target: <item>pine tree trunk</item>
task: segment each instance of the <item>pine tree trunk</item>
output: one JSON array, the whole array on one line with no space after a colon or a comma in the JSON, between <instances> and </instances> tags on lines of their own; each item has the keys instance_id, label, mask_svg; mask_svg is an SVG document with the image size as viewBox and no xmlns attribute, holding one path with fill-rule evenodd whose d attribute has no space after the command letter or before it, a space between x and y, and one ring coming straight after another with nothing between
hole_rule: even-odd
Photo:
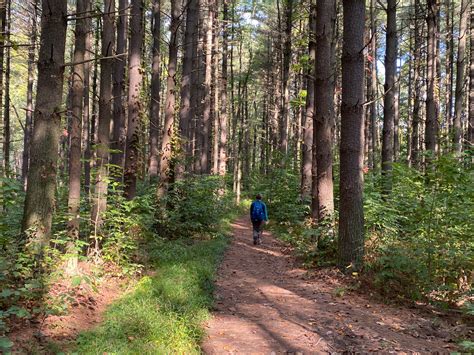
<instances>
[{"instance_id":1,"label":"pine tree trunk","mask_svg":"<svg viewBox=\"0 0 474 355\"><path fill-rule=\"evenodd\" d=\"M143 78L142 74L141 61L143 42L143 0L132 0L131 5L130 30L131 34L130 38L129 59L129 77L128 100L128 121L127 130L126 153L124 177L124 194L129 201L134 198L136 194L136 185L137 175L139 171L139 155L140 157L139 146L140 142L141 108L140 98Z\"/></svg>"},{"instance_id":2,"label":"pine tree trunk","mask_svg":"<svg viewBox=\"0 0 474 355\"><path fill-rule=\"evenodd\" d=\"M112 84L113 110L112 118L113 122L112 139L110 145L112 149L110 161L112 165L111 170L111 174L117 181L121 182L124 171L124 159L126 147L126 138L127 134L126 127L126 117L124 103L124 98L126 90L126 71L127 59L126 55L128 34L127 15L129 4L129 0L119 0L118 9L116 43L116 53L120 56L113 60ZM129 21L133 21L133 16L131 16Z\"/></svg>"},{"instance_id":3,"label":"pine tree trunk","mask_svg":"<svg viewBox=\"0 0 474 355\"><path fill-rule=\"evenodd\" d=\"M305 113L305 123L303 133L302 164L302 170L301 193L303 199L307 199L311 194L312 181L313 147L313 126L315 105L314 98L314 84L316 47L316 6L315 1L311 1L309 19L309 42L308 46L309 62L309 67L306 80L307 90Z\"/></svg>"},{"instance_id":4,"label":"pine tree trunk","mask_svg":"<svg viewBox=\"0 0 474 355\"><path fill-rule=\"evenodd\" d=\"M30 154L30 166L28 174L28 183L25 200L22 230L27 232L32 242L32 248L39 247L38 252L49 242L53 214L55 206L55 197L58 151L62 106L64 62L67 20L67 0L50 0L42 2L42 9L40 49L38 63L38 76L36 98L36 105L34 115L34 126Z\"/></svg>"},{"instance_id":5,"label":"pine tree trunk","mask_svg":"<svg viewBox=\"0 0 474 355\"><path fill-rule=\"evenodd\" d=\"M0 124L3 130L4 128L4 119L3 114L4 114L2 105L3 103L4 88L4 84L5 62L4 64L5 56L5 46L7 42L6 39L7 9L7 4L5 0L0 2ZM2 145L2 158L1 165L2 175L6 175L5 166L7 164L5 159L4 152L4 145ZM4 138L2 132L2 140Z\"/></svg>"},{"instance_id":6,"label":"pine tree trunk","mask_svg":"<svg viewBox=\"0 0 474 355\"><path fill-rule=\"evenodd\" d=\"M25 191L26 190L30 156L30 145L33 126L33 94L35 74L36 41L37 31L37 10L38 0L33 0L30 5L30 33L29 35L30 45L28 49L28 78L27 91L26 104L25 127L23 145L22 168L22 180Z\"/></svg>"},{"instance_id":7,"label":"pine tree trunk","mask_svg":"<svg viewBox=\"0 0 474 355\"><path fill-rule=\"evenodd\" d=\"M464 106L464 94L466 85L465 78L466 65L467 61L466 52L466 45L468 34L468 19L470 15L470 1L466 0L462 0L461 5L461 14L459 32L458 52L456 66L456 80L455 103L454 123L453 126L454 129L453 144L454 151L459 157L463 149L462 138L462 124L461 120Z\"/></svg>"},{"instance_id":8,"label":"pine tree trunk","mask_svg":"<svg viewBox=\"0 0 474 355\"><path fill-rule=\"evenodd\" d=\"M426 112L425 131L425 149L433 154L436 152L438 126L436 102L436 92L437 84L436 80L437 72L437 60L436 56L437 38L438 0L427 0L427 30L428 34L427 55L427 74L426 78L427 82Z\"/></svg>"},{"instance_id":9,"label":"pine tree trunk","mask_svg":"<svg viewBox=\"0 0 474 355\"><path fill-rule=\"evenodd\" d=\"M149 139L150 151L148 173L151 179L155 179L158 175L159 155L160 114L160 84L161 80L160 75L161 55L160 51L161 37L161 15L160 11L161 5L161 0L153 0L152 7L152 32L153 36L152 55L152 65L150 103L150 116Z\"/></svg>"},{"instance_id":10,"label":"pine tree trunk","mask_svg":"<svg viewBox=\"0 0 474 355\"><path fill-rule=\"evenodd\" d=\"M394 123L398 118L395 117L397 112L396 106L398 97L397 92L398 88L396 75L397 67L398 40L397 33L397 0L387 0L387 26L386 35L385 70L385 81L384 90L385 94L384 101L384 118L382 144L382 165L383 185L383 194L389 194L392 187L392 179L391 174L394 157Z\"/></svg>"},{"instance_id":11,"label":"pine tree trunk","mask_svg":"<svg viewBox=\"0 0 474 355\"><path fill-rule=\"evenodd\" d=\"M96 147L96 170L95 193L91 214L94 231L95 243L94 248L97 253L100 245L97 236L103 224L103 215L107 207L107 196L109 173L108 165L109 161L110 133L110 125L112 117L112 73L114 60L110 58L114 54L115 32L115 0L104 0L103 28L102 29L101 48L102 58L100 62L101 66L100 75L100 89L99 106L98 125Z\"/></svg>"},{"instance_id":12,"label":"pine tree trunk","mask_svg":"<svg viewBox=\"0 0 474 355\"><path fill-rule=\"evenodd\" d=\"M221 104L219 120L219 130L220 134L219 145L219 163L218 172L220 176L225 176L227 168L227 123L228 119L227 108L227 73L228 39L228 0L223 0L223 17L222 26L223 32L222 55L222 67L220 97L220 104Z\"/></svg>"},{"instance_id":13,"label":"pine tree trunk","mask_svg":"<svg viewBox=\"0 0 474 355\"><path fill-rule=\"evenodd\" d=\"M171 175L172 141L174 133L174 122L176 94L175 92L176 84L176 76L178 56L178 43L180 19L181 5L173 0L171 8L170 38L169 45L169 56L168 69L167 88L165 108L164 127L162 142L160 164L159 168L160 174L160 180L157 192L158 198L162 198L166 193L172 177Z\"/></svg>"},{"instance_id":14,"label":"pine tree trunk","mask_svg":"<svg viewBox=\"0 0 474 355\"><path fill-rule=\"evenodd\" d=\"M207 0L206 9L207 14L204 19L205 43L205 63L204 86L203 93L204 97L202 123L202 144L200 158L200 174L209 174L210 170L210 161L209 157L210 149L210 139L211 117L211 90L212 68L212 33L213 21L212 0Z\"/></svg>"},{"instance_id":15,"label":"pine tree trunk","mask_svg":"<svg viewBox=\"0 0 474 355\"><path fill-rule=\"evenodd\" d=\"M422 59L422 54L421 49L422 43L422 39L419 16L420 16L420 4L419 0L414 0L414 7L415 11L414 16L414 51L413 55L414 69L413 81L415 86L414 93L414 98L411 133L411 165L415 168L419 168L419 154L421 149L420 138L421 109L422 95L422 67L421 63Z\"/></svg>"},{"instance_id":16,"label":"pine tree trunk","mask_svg":"<svg viewBox=\"0 0 474 355\"><path fill-rule=\"evenodd\" d=\"M90 157L91 153L90 148L90 128L91 124L90 105L90 77L92 65L91 57L93 36L92 29L92 18L86 18L86 25L87 31L85 43L84 66L84 75L83 116L82 133L83 159L84 181L84 191L87 198L89 198L90 188L90 175L87 175L87 172L90 172ZM88 1L88 7L86 10L89 15L92 10L92 5L90 1Z\"/></svg>"},{"instance_id":17,"label":"pine tree trunk","mask_svg":"<svg viewBox=\"0 0 474 355\"><path fill-rule=\"evenodd\" d=\"M469 101L468 124L468 143L471 150L474 145L474 4L471 4L470 13L470 58L469 79L470 77L469 86Z\"/></svg>"},{"instance_id":18,"label":"pine tree trunk","mask_svg":"<svg viewBox=\"0 0 474 355\"><path fill-rule=\"evenodd\" d=\"M4 121L3 140L3 144L4 172L6 176L11 176L10 158L11 142L11 127L10 110L11 102L10 89L11 67L11 0L6 1L7 8L6 23L6 32L5 36L8 46L6 49L5 78L5 100L3 110L4 108Z\"/></svg>"},{"instance_id":19,"label":"pine tree trunk","mask_svg":"<svg viewBox=\"0 0 474 355\"><path fill-rule=\"evenodd\" d=\"M318 218L320 222L328 219L332 221L334 210L332 167L333 129L334 117L335 67L335 55L334 36L336 13L336 5L334 0L318 0L317 4L316 37L315 78L315 97L314 136L316 160L316 170L317 188L317 200Z\"/></svg>"},{"instance_id":20,"label":"pine tree trunk","mask_svg":"<svg viewBox=\"0 0 474 355\"><path fill-rule=\"evenodd\" d=\"M85 75L84 68L84 62L86 47L86 37L88 34L87 24L84 15L89 7L89 0L77 0L76 11L78 17L76 20L73 62L78 64L73 65L71 100L72 109L71 116L71 125L69 133L70 144L69 157L69 176L68 211L69 215L68 228L68 233L71 241L77 240L79 236L79 225L80 217L79 212L80 208L81 186L81 152L82 119L83 111L84 79Z\"/></svg>"},{"instance_id":21,"label":"pine tree trunk","mask_svg":"<svg viewBox=\"0 0 474 355\"><path fill-rule=\"evenodd\" d=\"M292 52L291 46L292 44L291 38L292 30L293 4L293 0L286 0L285 15L285 29L283 49L282 78L282 89L283 97L280 116L280 149L283 154L288 154L288 132L290 104L289 95L289 84L290 68Z\"/></svg>"},{"instance_id":22,"label":"pine tree trunk","mask_svg":"<svg viewBox=\"0 0 474 355\"><path fill-rule=\"evenodd\" d=\"M371 0L370 7L371 29L371 42L370 46L372 59L370 65L371 74L370 77L370 126L371 158L372 165L371 166L372 170L376 170L377 166L378 139L377 128L377 58L377 32L375 20L375 0Z\"/></svg>"},{"instance_id":23,"label":"pine tree trunk","mask_svg":"<svg viewBox=\"0 0 474 355\"><path fill-rule=\"evenodd\" d=\"M190 151L189 146L191 145L189 132L194 115L192 113L193 111L191 99L192 90L193 64L196 61L194 57L197 50L198 15L199 5L200 1L196 0L190 0L187 5L186 22L186 26L184 40L184 53L181 84L181 100L179 116L179 130L182 148L181 149L182 156L177 164L176 174L178 179L182 178L186 169L186 162L190 157Z\"/></svg>"},{"instance_id":24,"label":"pine tree trunk","mask_svg":"<svg viewBox=\"0 0 474 355\"><path fill-rule=\"evenodd\" d=\"M344 27L343 34L342 77L341 133L340 160L340 203L339 226L339 267L346 272L360 269L363 263L364 247L363 179L363 170L364 125L363 121L364 115L364 58L363 49L365 45L364 36L365 4L363 0L343 0Z\"/></svg>"}]
</instances>

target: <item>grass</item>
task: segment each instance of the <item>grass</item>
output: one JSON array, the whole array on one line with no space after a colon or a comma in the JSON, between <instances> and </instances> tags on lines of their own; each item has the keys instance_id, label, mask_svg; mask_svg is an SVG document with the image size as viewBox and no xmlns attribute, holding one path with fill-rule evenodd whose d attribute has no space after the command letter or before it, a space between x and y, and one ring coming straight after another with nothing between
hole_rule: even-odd
<instances>
[{"instance_id":1,"label":"grass","mask_svg":"<svg viewBox=\"0 0 474 355\"><path fill-rule=\"evenodd\" d=\"M224 232L212 239L203 241L181 240L168 241L158 240L154 242L149 252L156 271L156 275L143 277L134 289L111 306L106 313L104 321L98 328L80 335L77 341L78 346L75 352L82 354L152 354L175 353L197 354L201 352L199 345L204 333L201 325L210 316L209 309L212 303L213 282L218 265L229 239Z\"/></svg>"}]
</instances>

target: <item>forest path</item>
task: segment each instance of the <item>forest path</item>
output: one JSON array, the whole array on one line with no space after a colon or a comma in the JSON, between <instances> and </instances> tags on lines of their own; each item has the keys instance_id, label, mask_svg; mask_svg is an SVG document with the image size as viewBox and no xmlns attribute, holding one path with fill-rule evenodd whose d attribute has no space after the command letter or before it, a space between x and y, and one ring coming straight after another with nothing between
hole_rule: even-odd
<instances>
[{"instance_id":1,"label":"forest path","mask_svg":"<svg viewBox=\"0 0 474 355\"><path fill-rule=\"evenodd\" d=\"M201 347L206 354L263 353L305 353L355 351L360 352L378 351L413 352L439 351L445 353L455 348L447 331L450 327L439 319L434 319L414 310L377 303L353 292L347 292L341 297L336 296L338 285L329 274L311 274L299 267L294 259L286 252L283 244L275 239L268 231L264 233L262 245L256 246L252 245L251 228L248 218L241 218L233 224L233 239L219 270L216 286L213 318L206 325L207 335Z\"/></svg>"}]
</instances>

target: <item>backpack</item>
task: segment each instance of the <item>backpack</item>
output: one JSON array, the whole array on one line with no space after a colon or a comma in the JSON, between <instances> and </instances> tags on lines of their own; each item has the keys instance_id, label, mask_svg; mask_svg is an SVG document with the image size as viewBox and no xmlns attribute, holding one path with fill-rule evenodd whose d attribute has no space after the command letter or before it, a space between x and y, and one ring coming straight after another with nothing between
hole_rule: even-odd
<instances>
[{"instance_id":1,"label":"backpack","mask_svg":"<svg viewBox=\"0 0 474 355\"><path fill-rule=\"evenodd\" d=\"M261 221L265 219L264 207L263 203L259 201L255 201L253 204L253 207L251 215L251 220L254 221Z\"/></svg>"}]
</instances>

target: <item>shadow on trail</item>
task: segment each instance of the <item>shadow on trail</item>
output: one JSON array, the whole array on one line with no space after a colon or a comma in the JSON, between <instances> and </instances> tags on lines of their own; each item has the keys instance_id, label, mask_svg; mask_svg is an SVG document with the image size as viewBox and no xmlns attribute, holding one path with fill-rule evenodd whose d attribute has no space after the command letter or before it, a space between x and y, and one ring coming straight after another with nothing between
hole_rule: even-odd
<instances>
[{"instance_id":1,"label":"shadow on trail","mask_svg":"<svg viewBox=\"0 0 474 355\"><path fill-rule=\"evenodd\" d=\"M242 218L233 224L234 232L234 239L222 263L216 287L215 319L209 323L208 334L209 338L203 343L203 350L208 353L251 352L294 352L375 351L432 351L436 349L446 351L441 342L435 339L435 335L422 339L407 333L410 327L393 309L387 310L387 306L374 304L368 305L365 300L358 297L354 300L348 298L337 298L334 294L333 286L325 284L323 280L307 280L307 272L297 267L291 257L280 252L282 245L265 231L263 238L263 245L257 246L252 245L252 232L248 221Z\"/></svg>"}]
</instances>

